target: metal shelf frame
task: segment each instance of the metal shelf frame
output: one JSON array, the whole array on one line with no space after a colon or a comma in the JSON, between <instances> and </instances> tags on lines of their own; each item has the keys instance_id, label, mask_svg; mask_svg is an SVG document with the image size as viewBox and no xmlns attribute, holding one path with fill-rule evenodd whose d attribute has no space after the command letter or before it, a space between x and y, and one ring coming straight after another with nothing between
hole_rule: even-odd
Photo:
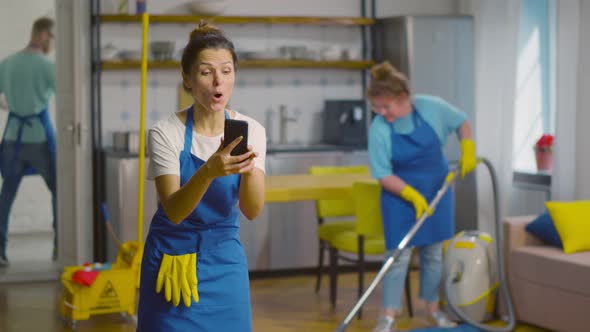
<instances>
[{"instance_id":1,"label":"metal shelf frame","mask_svg":"<svg viewBox=\"0 0 590 332\"><path fill-rule=\"evenodd\" d=\"M91 103L91 122L93 177L93 218L94 244L93 248L94 262L105 262L107 258L106 234L100 206L106 198L104 156L104 148L102 142L102 103L101 74L103 70L100 50L101 46L101 24L108 22L121 22L121 20L132 23L137 21L136 15L101 15L100 6L100 0L90 0L90 19L91 23L90 32L91 76L91 91L90 95ZM373 52L372 38L373 34L371 27L375 20L375 0L360 0L361 17L355 18L308 18L304 21L303 17L276 17L274 23L271 17L262 18L258 20L266 21L270 20L270 24L325 24L358 25L361 29L363 59L371 59ZM363 72L362 88L364 94L369 80L369 61L361 65L357 64ZM243 21L244 17L225 18L229 20L226 24L243 24L248 22ZM155 19L156 23L160 18L161 23L173 23L171 18L156 14ZM192 22L196 16L187 16L182 19ZM367 12L367 5L370 5L370 17ZM222 24L223 20L219 19L215 22Z\"/></svg>"}]
</instances>

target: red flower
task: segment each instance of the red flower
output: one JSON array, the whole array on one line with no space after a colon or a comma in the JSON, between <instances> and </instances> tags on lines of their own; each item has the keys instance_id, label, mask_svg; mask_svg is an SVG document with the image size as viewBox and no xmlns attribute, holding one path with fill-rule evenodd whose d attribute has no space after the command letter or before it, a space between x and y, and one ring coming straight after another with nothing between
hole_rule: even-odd
<instances>
[{"instance_id":1,"label":"red flower","mask_svg":"<svg viewBox=\"0 0 590 332\"><path fill-rule=\"evenodd\" d=\"M543 134L541 138L536 142L535 146L538 148L552 147L553 146L554 136L549 134Z\"/></svg>"}]
</instances>

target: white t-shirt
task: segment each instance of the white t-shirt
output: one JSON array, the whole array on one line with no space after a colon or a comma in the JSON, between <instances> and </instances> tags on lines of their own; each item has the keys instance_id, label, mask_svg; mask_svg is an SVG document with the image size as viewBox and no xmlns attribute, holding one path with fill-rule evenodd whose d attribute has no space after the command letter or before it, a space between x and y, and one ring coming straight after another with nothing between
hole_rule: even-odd
<instances>
[{"instance_id":1,"label":"white t-shirt","mask_svg":"<svg viewBox=\"0 0 590 332\"><path fill-rule=\"evenodd\" d=\"M148 140L149 162L147 173L147 178L153 180L157 177L163 175L176 175L180 176L180 165L179 156L184 147L185 124L180 120L176 114L172 114L166 119L158 121L148 132ZM235 120L243 120L248 122L248 145L252 145L254 150L259 155L254 160L255 167L265 172L266 140L265 128L257 121L245 115L235 112ZM191 149L191 153L195 156L206 161L216 152L219 147L223 133L213 137L201 135L193 131Z\"/></svg>"}]
</instances>

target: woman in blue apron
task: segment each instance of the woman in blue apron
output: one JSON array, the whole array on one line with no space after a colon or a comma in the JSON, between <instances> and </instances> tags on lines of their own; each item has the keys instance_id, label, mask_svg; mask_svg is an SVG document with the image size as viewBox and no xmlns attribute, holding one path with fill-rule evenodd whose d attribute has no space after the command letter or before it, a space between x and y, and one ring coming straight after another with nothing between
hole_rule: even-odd
<instances>
[{"instance_id":1,"label":"woman in blue apron","mask_svg":"<svg viewBox=\"0 0 590 332\"><path fill-rule=\"evenodd\" d=\"M244 250L240 242L238 217L241 211L248 219L253 219L262 210L264 199L264 172L256 163L257 157L266 151L256 151L250 145L247 153L231 157L230 152L239 143L239 138L224 148L220 141L226 119L245 116L225 109L232 94L237 60L233 45L219 30L206 24L201 24L191 34L182 58L183 82L185 90L193 95L195 101L192 107L156 124L149 132L150 165L147 174L155 179L159 200L158 209L153 218L145 244L141 272L137 331L251 331L251 310L248 271ZM213 138L217 136L211 156L204 152ZM250 125L264 129L250 118Z\"/></svg>"},{"instance_id":2,"label":"woman in blue apron","mask_svg":"<svg viewBox=\"0 0 590 332\"><path fill-rule=\"evenodd\" d=\"M391 255L422 213L427 212L429 216L410 242L383 280L383 312L373 332L385 332L391 330L401 309L402 293L413 247L420 251L420 298L427 303L428 319L438 327L452 327L456 326L438 308L438 297L442 271L442 242L452 237L454 232L453 193L450 189L442 198L434 211L430 211L428 205L442 185L449 171L448 163L443 153L443 147L449 134L457 131L461 144L461 177L473 170L476 164L474 145L469 124L464 114L440 98L423 95L410 96L409 83L404 75L386 62L372 67L372 77L366 94L376 115L369 131L369 153L372 176L379 180L382 187L381 206L387 252Z\"/></svg>"}]
</instances>

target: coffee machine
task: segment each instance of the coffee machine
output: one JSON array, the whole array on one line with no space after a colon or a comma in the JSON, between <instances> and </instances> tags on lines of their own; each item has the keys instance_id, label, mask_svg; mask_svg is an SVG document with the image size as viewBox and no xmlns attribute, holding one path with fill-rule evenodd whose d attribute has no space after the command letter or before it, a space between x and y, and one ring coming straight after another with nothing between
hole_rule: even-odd
<instances>
[{"instance_id":1,"label":"coffee machine","mask_svg":"<svg viewBox=\"0 0 590 332\"><path fill-rule=\"evenodd\" d=\"M323 142L327 144L358 147L366 147L367 143L367 108L364 100L326 100L324 105L323 128Z\"/></svg>"}]
</instances>

